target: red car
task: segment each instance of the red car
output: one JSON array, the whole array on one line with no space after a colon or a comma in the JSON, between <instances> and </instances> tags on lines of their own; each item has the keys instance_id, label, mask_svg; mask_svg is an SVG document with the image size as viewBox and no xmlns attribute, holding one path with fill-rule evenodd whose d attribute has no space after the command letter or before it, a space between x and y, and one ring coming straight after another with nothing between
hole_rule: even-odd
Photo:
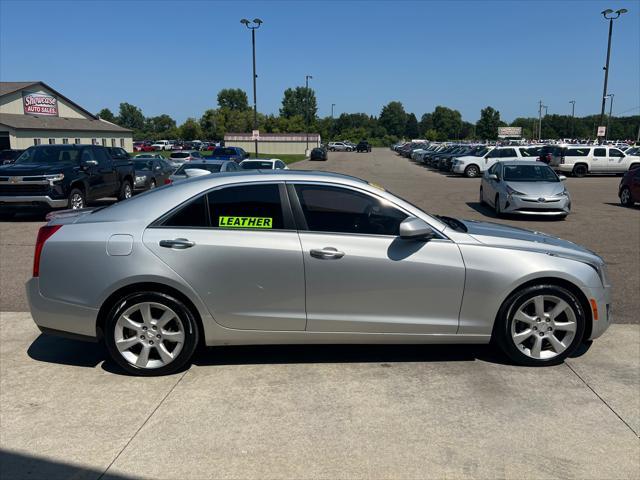
<instances>
[{"instance_id":1,"label":"red car","mask_svg":"<svg viewBox=\"0 0 640 480\"><path fill-rule=\"evenodd\" d=\"M619 186L619 196L621 204L627 207L631 207L636 203L640 203L640 167L627 171L624 175Z\"/></svg>"}]
</instances>

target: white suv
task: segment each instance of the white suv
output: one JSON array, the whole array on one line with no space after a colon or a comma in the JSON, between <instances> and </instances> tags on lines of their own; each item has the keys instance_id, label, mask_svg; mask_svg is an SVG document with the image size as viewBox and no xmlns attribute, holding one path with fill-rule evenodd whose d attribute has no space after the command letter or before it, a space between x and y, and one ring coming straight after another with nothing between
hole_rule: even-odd
<instances>
[{"instance_id":1,"label":"white suv","mask_svg":"<svg viewBox=\"0 0 640 480\"><path fill-rule=\"evenodd\" d=\"M623 173L629 170L640 166L640 157L635 155L626 155L618 148L607 146L599 146L568 146L564 152L559 164L555 168L559 171L572 174L577 177L582 177L589 173Z\"/></svg>"},{"instance_id":2,"label":"white suv","mask_svg":"<svg viewBox=\"0 0 640 480\"><path fill-rule=\"evenodd\" d=\"M328 145L328 149L331 151L346 151L350 152L355 148L350 145L343 142L330 142Z\"/></svg>"},{"instance_id":3,"label":"white suv","mask_svg":"<svg viewBox=\"0 0 640 480\"><path fill-rule=\"evenodd\" d=\"M464 175L471 178L477 177L483 172L489 168L498 161L525 160L535 160L528 152L528 147L503 146L505 147L496 147L492 149L487 153L481 156L466 156L455 158L452 163L452 172Z\"/></svg>"},{"instance_id":4,"label":"white suv","mask_svg":"<svg viewBox=\"0 0 640 480\"><path fill-rule=\"evenodd\" d=\"M155 150L171 150L172 148L172 144L167 140L160 140L153 143L152 146Z\"/></svg>"}]
</instances>

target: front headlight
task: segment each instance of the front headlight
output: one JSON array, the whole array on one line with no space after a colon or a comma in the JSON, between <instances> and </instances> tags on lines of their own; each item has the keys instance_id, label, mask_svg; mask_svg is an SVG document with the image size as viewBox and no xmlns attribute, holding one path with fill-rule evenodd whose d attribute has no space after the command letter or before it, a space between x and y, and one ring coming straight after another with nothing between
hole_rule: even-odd
<instances>
[{"instance_id":1,"label":"front headlight","mask_svg":"<svg viewBox=\"0 0 640 480\"><path fill-rule=\"evenodd\" d=\"M507 194L510 196L524 196L527 195L514 189L507 185L506 188Z\"/></svg>"},{"instance_id":2,"label":"front headlight","mask_svg":"<svg viewBox=\"0 0 640 480\"><path fill-rule=\"evenodd\" d=\"M64 179L64 175L63 173L59 173L59 174L46 175L45 178L47 180L52 184L55 182L61 181Z\"/></svg>"},{"instance_id":3,"label":"front headlight","mask_svg":"<svg viewBox=\"0 0 640 480\"><path fill-rule=\"evenodd\" d=\"M136 184L143 183L145 182L146 178L145 176L136 176L135 178L135 182Z\"/></svg>"},{"instance_id":4,"label":"front headlight","mask_svg":"<svg viewBox=\"0 0 640 480\"><path fill-rule=\"evenodd\" d=\"M564 197L568 196L568 192L565 188L563 191L558 193L553 196L557 197Z\"/></svg>"}]
</instances>

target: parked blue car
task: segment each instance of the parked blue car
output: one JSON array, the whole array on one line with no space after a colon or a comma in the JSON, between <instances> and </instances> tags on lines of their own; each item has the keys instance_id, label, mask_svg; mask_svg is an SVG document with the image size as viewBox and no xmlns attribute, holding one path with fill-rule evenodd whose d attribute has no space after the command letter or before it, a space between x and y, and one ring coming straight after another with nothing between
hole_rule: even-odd
<instances>
[{"instance_id":1,"label":"parked blue car","mask_svg":"<svg viewBox=\"0 0 640 480\"><path fill-rule=\"evenodd\" d=\"M239 163L243 160L249 157L249 154L240 147L216 147L212 152L211 159L220 160L230 160Z\"/></svg>"}]
</instances>

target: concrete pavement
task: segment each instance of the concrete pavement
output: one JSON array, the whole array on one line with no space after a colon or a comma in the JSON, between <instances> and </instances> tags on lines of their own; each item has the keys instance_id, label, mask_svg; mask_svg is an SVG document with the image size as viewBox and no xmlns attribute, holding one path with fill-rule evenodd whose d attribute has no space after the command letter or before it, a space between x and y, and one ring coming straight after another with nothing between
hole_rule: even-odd
<instances>
[{"instance_id":1,"label":"concrete pavement","mask_svg":"<svg viewBox=\"0 0 640 480\"><path fill-rule=\"evenodd\" d=\"M640 326L615 324L587 353L552 368L524 368L507 365L487 346L393 346L235 347L211 348L199 354L192 369L173 376L143 379L124 375L114 366L104 362L104 350L95 345L41 336L26 313L0 313L0 471L2 478L72 478L76 479L123 478L201 479L206 478L557 478L629 479L640 477L640 351Z\"/></svg>"}]
</instances>

